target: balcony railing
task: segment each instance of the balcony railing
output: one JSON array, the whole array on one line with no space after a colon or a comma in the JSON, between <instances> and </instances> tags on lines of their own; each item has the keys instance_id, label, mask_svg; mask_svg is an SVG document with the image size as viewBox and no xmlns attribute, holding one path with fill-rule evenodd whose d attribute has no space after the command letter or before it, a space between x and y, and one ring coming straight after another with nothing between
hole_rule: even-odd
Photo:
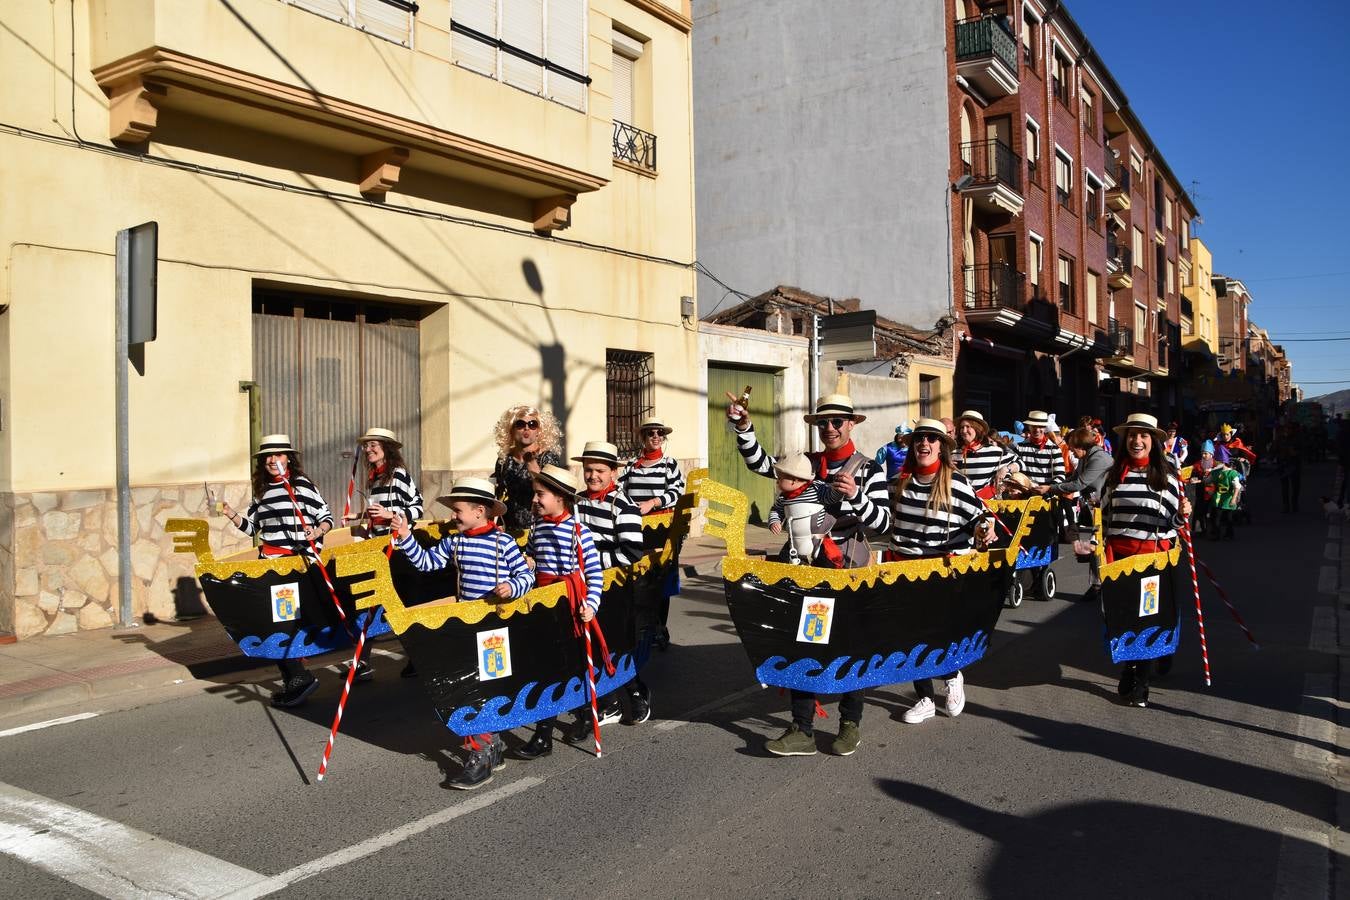
<instances>
[{"instance_id":1,"label":"balcony railing","mask_svg":"<svg viewBox=\"0 0 1350 900\"><path fill-rule=\"evenodd\" d=\"M1164 335L1158 338L1156 344L1156 367L1162 369L1168 368L1169 348L1169 342L1166 336Z\"/></svg>"},{"instance_id":2,"label":"balcony railing","mask_svg":"<svg viewBox=\"0 0 1350 900\"><path fill-rule=\"evenodd\" d=\"M655 172L657 168L657 137L634 126L615 120L614 124L613 139L613 158Z\"/></svg>"},{"instance_id":3,"label":"balcony railing","mask_svg":"<svg viewBox=\"0 0 1350 900\"><path fill-rule=\"evenodd\" d=\"M1115 319L1110 319L1108 330L1108 344L1114 356L1127 356L1132 355L1134 346L1133 329L1123 326Z\"/></svg>"},{"instance_id":4,"label":"balcony railing","mask_svg":"<svg viewBox=\"0 0 1350 900\"><path fill-rule=\"evenodd\" d=\"M1180 314L1188 317L1193 317L1193 302L1188 298L1182 297L1180 301Z\"/></svg>"},{"instance_id":5,"label":"balcony railing","mask_svg":"<svg viewBox=\"0 0 1350 900\"><path fill-rule=\"evenodd\" d=\"M1025 276L1006 263L962 267L965 303L966 309L996 309L1001 308L1021 310L1023 306L1023 288Z\"/></svg>"},{"instance_id":6,"label":"balcony railing","mask_svg":"<svg viewBox=\"0 0 1350 900\"><path fill-rule=\"evenodd\" d=\"M1109 175L1116 185L1115 189L1127 193L1130 191L1130 183L1131 171L1129 166L1124 164L1118 160L1114 160L1108 163L1107 170Z\"/></svg>"},{"instance_id":7,"label":"balcony railing","mask_svg":"<svg viewBox=\"0 0 1350 900\"><path fill-rule=\"evenodd\" d=\"M1016 41L1006 29L1001 18L987 16L957 22L955 31L956 61L961 61L991 56L998 59L1014 76L1018 71Z\"/></svg>"},{"instance_id":8,"label":"balcony railing","mask_svg":"<svg viewBox=\"0 0 1350 900\"><path fill-rule=\"evenodd\" d=\"M1022 187L1021 169L1022 163L1020 156L1012 151L1011 147L996 139L961 143L961 154L965 174L971 176L973 184L979 185L995 183L1003 183L1020 194Z\"/></svg>"},{"instance_id":9,"label":"balcony railing","mask_svg":"<svg viewBox=\"0 0 1350 900\"><path fill-rule=\"evenodd\" d=\"M1106 247L1107 256L1108 260L1115 260L1123 271L1131 272L1133 267L1132 250L1131 248L1113 241L1108 241Z\"/></svg>"}]
</instances>

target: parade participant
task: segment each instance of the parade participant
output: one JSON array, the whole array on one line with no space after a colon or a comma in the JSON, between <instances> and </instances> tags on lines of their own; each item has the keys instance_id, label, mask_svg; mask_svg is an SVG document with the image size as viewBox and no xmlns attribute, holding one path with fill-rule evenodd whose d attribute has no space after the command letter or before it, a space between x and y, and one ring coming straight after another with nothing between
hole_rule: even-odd
<instances>
[{"instance_id":1,"label":"parade participant","mask_svg":"<svg viewBox=\"0 0 1350 900\"><path fill-rule=\"evenodd\" d=\"M1194 505L1195 509L1193 521L1200 532L1208 534L1213 532L1212 523L1211 499L1214 489L1212 485L1206 483L1206 478L1216 464L1215 449L1213 442L1207 439L1202 444L1200 454L1195 464L1193 464L1189 484L1194 486Z\"/></svg>"},{"instance_id":2,"label":"parade participant","mask_svg":"<svg viewBox=\"0 0 1350 900\"><path fill-rule=\"evenodd\" d=\"M1167 459L1163 446L1167 434L1157 427L1157 419L1149 414L1133 413L1114 430L1122 442L1108 480L1108 492L1103 502L1103 531L1106 542L1105 553L1107 563L1135 555L1169 550L1177 538L1177 527L1190 515L1191 505L1182 492L1177 473ZM1117 692L1131 705L1142 707L1147 703L1151 660L1125 663ZM1160 669L1171 663L1160 661Z\"/></svg>"},{"instance_id":3,"label":"parade participant","mask_svg":"<svg viewBox=\"0 0 1350 900\"><path fill-rule=\"evenodd\" d=\"M919 419L909 437L910 451L905 469L899 477L892 514L891 544L886 558L895 560L942 556L986 548L993 533L993 523L966 476L956 471L953 465L954 440L948 435L942 422L931 419ZM921 679L913 682L919 701L901 717L907 724L919 724L936 714L932 679ZM947 714L953 717L960 715L965 705L963 674L959 670L945 679Z\"/></svg>"},{"instance_id":4,"label":"parade participant","mask_svg":"<svg viewBox=\"0 0 1350 900\"><path fill-rule=\"evenodd\" d=\"M1065 467L1061 451L1048 437L1050 422L1049 416L1042 410L1031 410L1023 423L1026 427L1026 438L1016 449L1021 463L1022 471L1036 485L1053 484L1064 479Z\"/></svg>"},{"instance_id":5,"label":"parade participant","mask_svg":"<svg viewBox=\"0 0 1350 900\"><path fill-rule=\"evenodd\" d=\"M828 519L824 508L838 504L837 492L826 482L817 480L810 460L804 454L796 454L773 464L778 490L768 516L768 527L772 534L782 534L786 523L790 537L780 561L836 568L840 553L828 536Z\"/></svg>"},{"instance_id":6,"label":"parade participant","mask_svg":"<svg viewBox=\"0 0 1350 900\"><path fill-rule=\"evenodd\" d=\"M245 534L259 537L259 559L303 554L314 565L318 565L317 548L334 523L333 517L314 484L304 474L297 451L286 434L272 434L262 438L259 450L253 454L255 463L252 479L253 498L245 513L240 515L227 503L222 503L222 512L233 525ZM318 686L317 678L306 669L302 659L281 659L277 664L283 678L283 687L271 695L271 704L281 707L299 707Z\"/></svg>"},{"instance_id":7,"label":"parade participant","mask_svg":"<svg viewBox=\"0 0 1350 900\"><path fill-rule=\"evenodd\" d=\"M534 522L532 478L546 465L560 466L562 439L559 427L552 414L532 406L514 406L503 412L493 430L499 453L492 478L496 485L497 497L507 505L502 524L507 530L518 534L528 529Z\"/></svg>"},{"instance_id":8,"label":"parade participant","mask_svg":"<svg viewBox=\"0 0 1350 900\"><path fill-rule=\"evenodd\" d=\"M1216 459L1229 465L1234 463L1234 457L1246 460L1249 465L1255 463L1257 456L1242 440L1230 424L1225 423L1221 426L1218 438L1215 442L1216 448Z\"/></svg>"},{"instance_id":9,"label":"parade participant","mask_svg":"<svg viewBox=\"0 0 1350 900\"><path fill-rule=\"evenodd\" d=\"M408 521L416 521L423 514L423 498L405 464L401 451L403 445L392 430L372 426L356 441L366 458L366 509L362 512L352 512L343 517L346 523L368 518L370 524L369 532L375 536L390 533L393 510L400 510Z\"/></svg>"},{"instance_id":10,"label":"parade participant","mask_svg":"<svg viewBox=\"0 0 1350 900\"><path fill-rule=\"evenodd\" d=\"M1213 519L1214 537L1231 540L1235 537L1233 518L1243 486L1237 471L1222 463L1216 462L1205 477L1204 484L1209 491L1209 506Z\"/></svg>"},{"instance_id":11,"label":"parade participant","mask_svg":"<svg viewBox=\"0 0 1350 900\"><path fill-rule=\"evenodd\" d=\"M807 423L816 428L825 450L807 454L818 480L827 481L839 495L825 510L836 519L829 536L840 551L843 568L867 566L873 558L865 533L885 534L890 524L889 499L884 469L857 451L851 437L854 426L867 418L855 412L851 397L838 393L820 398L813 413L802 416ZM766 743L766 751L778 756L813 755L816 751L813 727L817 697L812 692L791 690L792 723L781 736ZM771 478L776 460L758 443L748 409L733 400L726 413L735 426L738 449L749 471ZM863 707L863 691L840 695L840 729L831 749L840 756L854 753L860 740L859 726Z\"/></svg>"},{"instance_id":12,"label":"parade participant","mask_svg":"<svg viewBox=\"0 0 1350 900\"><path fill-rule=\"evenodd\" d=\"M1018 464L1017 454L990 440L989 425L978 411L968 410L958 415L956 429L958 451L953 457L953 463L957 472L963 474L982 499L993 499L997 494L1001 478L999 473L1013 470Z\"/></svg>"},{"instance_id":13,"label":"parade participant","mask_svg":"<svg viewBox=\"0 0 1350 900\"><path fill-rule=\"evenodd\" d=\"M1180 469L1184 467L1189 454L1189 442L1178 434L1178 423L1174 421L1167 426L1167 439L1164 443L1164 451L1175 460L1177 468Z\"/></svg>"},{"instance_id":14,"label":"parade participant","mask_svg":"<svg viewBox=\"0 0 1350 900\"><path fill-rule=\"evenodd\" d=\"M1272 449L1281 490L1282 513L1298 513L1301 487L1302 454L1299 438L1299 425L1290 421L1277 430Z\"/></svg>"},{"instance_id":15,"label":"parade participant","mask_svg":"<svg viewBox=\"0 0 1350 900\"><path fill-rule=\"evenodd\" d=\"M526 552L533 561L538 585L544 586L562 581L567 583L568 598L579 620L578 629L587 628L599 609L604 580L603 571L591 531L573 514L580 488L574 475L560 466L546 465L533 478L533 508L535 523L531 529ZM551 753L554 718L540 720L529 741L515 752L523 760L533 760Z\"/></svg>"},{"instance_id":16,"label":"parade participant","mask_svg":"<svg viewBox=\"0 0 1350 900\"><path fill-rule=\"evenodd\" d=\"M1100 500L1112 463L1110 456L1102 449L1093 430L1089 427L1079 427L1070 433L1065 443L1077 461L1072 476L1054 484L1037 486L1034 491L1043 496L1050 493L1063 497L1079 494L1080 510L1074 521L1078 540L1091 542L1096 532L1092 512L1095 505ZM1082 595L1081 600L1095 602L1100 594L1099 560L1094 552L1089 557L1089 589Z\"/></svg>"},{"instance_id":17,"label":"parade participant","mask_svg":"<svg viewBox=\"0 0 1350 900\"><path fill-rule=\"evenodd\" d=\"M494 486L484 478L464 477L455 481L448 495L436 499L449 506L456 531L430 548L423 548L411 534L411 518L400 508L390 511L395 545L419 571L430 572L454 565L457 583L456 600L466 602L491 597L503 600L522 597L532 588L534 577L513 538L495 525L494 520L505 512L503 504L495 498ZM472 790L491 781L494 769L503 766L504 744L498 735L485 733L467 738L465 742L469 757L460 774L447 783L450 788Z\"/></svg>"},{"instance_id":18,"label":"parade participant","mask_svg":"<svg viewBox=\"0 0 1350 900\"><path fill-rule=\"evenodd\" d=\"M888 481L895 477L904 463L907 452L905 437L909 432L909 428L903 424L896 426L894 439L883 445L876 453L874 459L877 465L885 468L886 476Z\"/></svg>"},{"instance_id":19,"label":"parade participant","mask_svg":"<svg viewBox=\"0 0 1350 900\"><path fill-rule=\"evenodd\" d=\"M639 425L642 453L625 468L618 481L625 494L637 504L642 515L673 508L685 490L685 480L677 459L664 454L665 438L674 431L657 417L648 417Z\"/></svg>"},{"instance_id":20,"label":"parade participant","mask_svg":"<svg viewBox=\"0 0 1350 900\"><path fill-rule=\"evenodd\" d=\"M615 480L620 464L617 446L603 440L586 443L581 454L571 459L582 463L586 490L577 501L576 516L592 533L602 568L631 565L643 555L644 547L641 516L638 506L620 490ZM650 719L650 691L638 676L626 685L629 702L627 714L623 718L624 724L637 724ZM601 725L617 720L619 716L617 692L602 698ZM584 740L590 724L589 714L578 719L578 728L568 735L568 739Z\"/></svg>"}]
</instances>

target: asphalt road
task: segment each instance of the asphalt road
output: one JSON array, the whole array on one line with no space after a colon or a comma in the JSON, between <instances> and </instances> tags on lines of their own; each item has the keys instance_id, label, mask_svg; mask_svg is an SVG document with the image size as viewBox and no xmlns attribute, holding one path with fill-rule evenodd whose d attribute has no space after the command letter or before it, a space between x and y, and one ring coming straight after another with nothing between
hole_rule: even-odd
<instances>
[{"instance_id":1,"label":"asphalt road","mask_svg":"<svg viewBox=\"0 0 1350 900\"><path fill-rule=\"evenodd\" d=\"M1338 680L1335 622L1339 545L1312 501L1300 516L1278 515L1271 481L1255 481L1255 521L1233 541L1198 544L1263 644L1253 651L1212 592L1205 593L1213 687L1205 688L1190 610L1176 666L1143 710L1118 705L1096 608L1060 599L1005 611L988 656L967 671L966 713L910 727L899 720L913 698L908 685L869 692L860 751L851 757L770 758L760 744L787 724L786 698L758 687L726 613L717 578L687 579L671 621L676 645L648 666L657 717L643 726L606 728L603 760L558 742L551 757L531 763L513 761L479 792L454 792L440 785L458 770L456 741L437 722L416 682L398 678L397 643L380 644L377 682L356 687L327 780L313 783L339 687L335 674L301 711L273 711L263 700L270 685L230 685L0 739L0 893L11 897L145 896L158 887L175 896L420 897L502 894L537 897L927 896L1318 897L1345 891L1344 859L1335 847ZM1061 594L1078 595L1086 571L1070 557L1057 563ZM837 725L833 705L817 731L823 752Z\"/></svg>"}]
</instances>

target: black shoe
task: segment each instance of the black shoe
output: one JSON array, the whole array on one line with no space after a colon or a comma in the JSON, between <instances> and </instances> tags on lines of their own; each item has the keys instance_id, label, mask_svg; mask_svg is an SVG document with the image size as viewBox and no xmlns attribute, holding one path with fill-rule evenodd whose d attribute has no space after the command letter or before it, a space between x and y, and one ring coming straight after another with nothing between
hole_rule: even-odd
<instances>
[{"instance_id":1,"label":"black shoe","mask_svg":"<svg viewBox=\"0 0 1350 900\"><path fill-rule=\"evenodd\" d=\"M504 768L506 764L505 751L505 743L499 734L492 735L491 752L491 767L494 772Z\"/></svg>"},{"instance_id":2,"label":"black shoe","mask_svg":"<svg viewBox=\"0 0 1350 900\"><path fill-rule=\"evenodd\" d=\"M446 783L447 787L459 790L473 790L490 782L493 776L492 755L492 748L488 747L472 751L460 774Z\"/></svg>"},{"instance_id":3,"label":"black shoe","mask_svg":"<svg viewBox=\"0 0 1350 900\"><path fill-rule=\"evenodd\" d=\"M374 680L375 676L375 670L365 660L359 660L356 665L355 682L370 682ZM343 666L341 672L341 677L345 680L347 676L350 666Z\"/></svg>"},{"instance_id":4,"label":"black shoe","mask_svg":"<svg viewBox=\"0 0 1350 900\"><path fill-rule=\"evenodd\" d=\"M653 643L657 649L663 652L667 651L671 645L670 634L668 628L662 626L653 638Z\"/></svg>"},{"instance_id":5,"label":"black shoe","mask_svg":"<svg viewBox=\"0 0 1350 900\"><path fill-rule=\"evenodd\" d=\"M284 708L292 708L302 705L310 694L319 688L318 680L311 672L306 672L300 675L295 676L287 682L283 690L273 692L271 699L272 705Z\"/></svg>"},{"instance_id":6,"label":"black shoe","mask_svg":"<svg viewBox=\"0 0 1350 900\"><path fill-rule=\"evenodd\" d=\"M418 674L414 664L410 659L400 673L400 678L410 678L417 677Z\"/></svg>"},{"instance_id":7,"label":"black shoe","mask_svg":"<svg viewBox=\"0 0 1350 900\"><path fill-rule=\"evenodd\" d=\"M1132 665L1126 664L1122 672L1118 686L1118 695L1124 698L1129 696L1134 690L1136 682L1136 674Z\"/></svg>"},{"instance_id":8,"label":"black shoe","mask_svg":"<svg viewBox=\"0 0 1350 900\"><path fill-rule=\"evenodd\" d=\"M519 759L529 761L551 754L553 742L551 726L537 728L535 733L527 743L515 751L515 756Z\"/></svg>"},{"instance_id":9,"label":"black shoe","mask_svg":"<svg viewBox=\"0 0 1350 900\"><path fill-rule=\"evenodd\" d=\"M651 718L650 692L646 685L640 685L629 693L629 710L627 715L621 720L624 725L634 725L646 722Z\"/></svg>"},{"instance_id":10,"label":"black shoe","mask_svg":"<svg viewBox=\"0 0 1350 900\"><path fill-rule=\"evenodd\" d=\"M581 744L592 738L594 731L591 718L588 710L585 714L580 714L566 731L563 738L568 744Z\"/></svg>"}]
</instances>

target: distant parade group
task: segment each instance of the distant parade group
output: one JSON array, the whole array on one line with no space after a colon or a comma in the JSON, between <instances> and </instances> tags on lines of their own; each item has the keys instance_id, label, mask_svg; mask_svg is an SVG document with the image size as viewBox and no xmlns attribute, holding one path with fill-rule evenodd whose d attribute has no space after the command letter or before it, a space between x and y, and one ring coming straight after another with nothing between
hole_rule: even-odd
<instances>
[{"instance_id":1,"label":"distant parade group","mask_svg":"<svg viewBox=\"0 0 1350 900\"><path fill-rule=\"evenodd\" d=\"M649 721L653 698L639 671L652 654L670 648L669 601L679 593L679 549L693 510L706 501L708 533L726 540L723 576L728 606L760 684L786 689L792 722L763 746L773 756L816 755L820 694L838 696L838 727L829 751L846 757L858 750L867 689L909 681L916 699L901 717L908 725L962 714L966 704L965 668L982 658L1002 607L1018 605L1027 586L1048 598L1055 591L1051 563L1064 541L1089 568L1087 599L1101 607L1122 705L1146 707L1151 681L1168 672L1179 642L1181 602L1193 583L1197 617L1202 615L1191 530L1215 538L1233 538L1254 453L1228 424L1195 445L1148 414L1135 413L1111 429L1091 417L1063 429L1044 411L1032 410L1010 431L995 430L980 411L964 410L955 420L924 418L896 427L895 438L870 456L854 446L853 431L866 418L845 393L823 396L803 418L824 449L775 458L757 438L747 390L726 403L729 437L749 471L776 482L767 527L785 543L765 560L745 553L746 495L681 467L665 448L673 429L653 415L637 426L637 458L625 458L612 442L590 440L567 467L559 424L547 410L522 405L505 410L494 428L498 457L491 478L461 477L438 501L449 519L431 520L394 431L374 426L361 435L341 516L336 516L303 468L300 453L285 433L265 436L254 454L250 501L243 511L218 501L215 511L258 544L256 550L217 560L204 543L205 523L173 519L168 528L194 534L179 545L198 554L198 576L215 613L246 654L275 661L283 678L270 703L298 707L320 686L304 657L355 646L319 775L324 775L352 683L371 680L370 639L393 632L410 657L401 676L423 681L443 722L464 741L465 764L448 786L470 790L488 783L507 756L531 761L552 753L554 736L601 751L601 728ZM502 732L532 726L529 737L509 751ZM1209 677L1202 617L1199 643ZM846 569L876 575L859 582Z\"/></svg>"}]
</instances>

